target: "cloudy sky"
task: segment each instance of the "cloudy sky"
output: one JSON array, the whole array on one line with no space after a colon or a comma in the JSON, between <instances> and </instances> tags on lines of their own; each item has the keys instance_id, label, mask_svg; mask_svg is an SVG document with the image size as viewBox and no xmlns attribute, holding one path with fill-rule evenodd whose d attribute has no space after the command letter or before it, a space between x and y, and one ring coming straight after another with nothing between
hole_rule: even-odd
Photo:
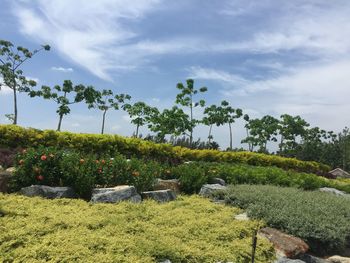
<instances>
[{"instance_id":1,"label":"cloudy sky","mask_svg":"<svg viewBox=\"0 0 350 263\"><path fill-rule=\"evenodd\" d=\"M70 79L76 84L94 85L97 89L111 89L117 93L129 93L135 102L141 100L160 108L171 107L176 95L176 84L192 77L197 87L208 86L209 92L204 96L208 104L218 103L224 99L253 117L259 117L268 114L278 117L282 114L300 115L312 125L325 129L339 131L350 124L350 0L299 0L289 1L267 0L252 1L246 0L222 0L218 1L204 0L102 0L96 1L72 0L0 0L0 38L33 49L43 44L51 45L52 51L38 54L23 67L25 75L37 80L39 86L61 84L66 79ZM31 99L22 93L19 98L19 125L55 130L57 124L55 106L52 102L39 99ZM85 105L72 106L72 114L63 119L63 130L98 133L101 125L101 114L96 110L88 110ZM125 112L109 112L105 131L129 136L133 131ZM0 123L8 123L4 115L13 112L12 95L7 89L0 91ZM214 130L214 139L224 146L228 145L228 127L221 127ZM237 148L244 135L243 122L237 122L234 127L234 141ZM207 135L207 127L200 127L195 130L195 135L204 139ZM145 134L147 130L140 131Z\"/></svg>"}]
</instances>

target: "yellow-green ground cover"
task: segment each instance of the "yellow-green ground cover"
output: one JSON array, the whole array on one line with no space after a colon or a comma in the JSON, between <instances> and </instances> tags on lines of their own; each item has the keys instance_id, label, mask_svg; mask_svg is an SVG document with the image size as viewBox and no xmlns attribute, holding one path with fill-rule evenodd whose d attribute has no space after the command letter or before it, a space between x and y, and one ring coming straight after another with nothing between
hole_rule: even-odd
<instances>
[{"instance_id":1,"label":"yellow-green ground cover","mask_svg":"<svg viewBox=\"0 0 350 263\"><path fill-rule=\"evenodd\" d=\"M252 232L256 227L261 226L261 222L255 221L236 221L233 216L241 211L237 208L215 204L206 199L196 196L180 197L175 201L164 204L159 204L153 201L145 201L139 204L125 202L117 204L91 204L81 200L62 199L58 200L48 200L40 198L31 198L15 195L6 195L0 194L0 209L4 215L0 217L0 262L140 262L144 263L157 262L163 259L170 259L173 263L180 262L250 262ZM271 245L264 240L259 239L256 258L256 262L272 262L274 257Z\"/></svg>"}]
</instances>

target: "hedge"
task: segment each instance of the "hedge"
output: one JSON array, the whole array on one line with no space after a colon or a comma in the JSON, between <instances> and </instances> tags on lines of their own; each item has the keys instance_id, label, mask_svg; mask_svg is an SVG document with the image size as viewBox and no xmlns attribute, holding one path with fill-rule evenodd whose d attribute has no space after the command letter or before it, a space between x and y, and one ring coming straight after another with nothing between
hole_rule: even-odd
<instances>
[{"instance_id":1,"label":"hedge","mask_svg":"<svg viewBox=\"0 0 350 263\"><path fill-rule=\"evenodd\" d=\"M312 252L321 256L341 253L350 246L350 203L348 198L317 191L304 191L294 188L286 188L273 186L251 185L239 185L230 187L226 194L226 201L234 206L238 206L247 210L248 216L254 219L259 219L263 220L270 226L299 237L306 241L310 246Z\"/></svg>"},{"instance_id":2,"label":"hedge","mask_svg":"<svg viewBox=\"0 0 350 263\"><path fill-rule=\"evenodd\" d=\"M315 162L296 160L298 159L248 152L225 152L214 150L194 150L182 147L174 147L168 144L158 144L140 139L132 138L128 138L116 135L79 134L67 132L58 132L50 130L39 130L31 128L24 128L13 125L0 125L0 147L16 148L21 147L23 148L45 146L52 146L60 148L71 148L88 153L109 154L120 153L128 157L134 156L138 157L155 159L161 162L179 163L185 161L209 161L235 163L243 163L251 165L268 166L276 166L285 169L291 169L302 172L306 172L320 174L325 174L330 170L329 166Z\"/></svg>"}]
</instances>

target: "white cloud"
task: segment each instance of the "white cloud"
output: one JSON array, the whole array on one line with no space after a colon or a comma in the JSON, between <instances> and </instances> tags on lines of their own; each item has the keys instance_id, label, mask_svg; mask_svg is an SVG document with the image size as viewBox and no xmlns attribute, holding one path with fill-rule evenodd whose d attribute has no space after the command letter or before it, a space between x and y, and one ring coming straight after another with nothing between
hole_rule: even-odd
<instances>
[{"instance_id":1,"label":"white cloud","mask_svg":"<svg viewBox=\"0 0 350 263\"><path fill-rule=\"evenodd\" d=\"M56 67L51 67L51 70L56 71L58 71L66 73L72 72L74 71L73 68Z\"/></svg>"}]
</instances>

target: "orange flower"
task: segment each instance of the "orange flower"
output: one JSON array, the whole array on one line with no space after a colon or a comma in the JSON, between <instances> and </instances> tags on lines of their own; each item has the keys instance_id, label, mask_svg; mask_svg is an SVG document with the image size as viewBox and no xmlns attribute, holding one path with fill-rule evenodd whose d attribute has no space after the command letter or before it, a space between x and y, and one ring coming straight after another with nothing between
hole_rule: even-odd
<instances>
[{"instance_id":1,"label":"orange flower","mask_svg":"<svg viewBox=\"0 0 350 263\"><path fill-rule=\"evenodd\" d=\"M133 171L132 174L133 176L137 177L141 174L137 171Z\"/></svg>"},{"instance_id":2,"label":"orange flower","mask_svg":"<svg viewBox=\"0 0 350 263\"><path fill-rule=\"evenodd\" d=\"M41 181L45 178L41 175L38 175L36 178L37 180Z\"/></svg>"},{"instance_id":3,"label":"orange flower","mask_svg":"<svg viewBox=\"0 0 350 263\"><path fill-rule=\"evenodd\" d=\"M105 160L101 160L101 163L104 164L107 162Z\"/></svg>"},{"instance_id":4,"label":"orange flower","mask_svg":"<svg viewBox=\"0 0 350 263\"><path fill-rule=\"evenodd\" d=\"M82 164L86 161L84 159L80 159L80 164Z\"/></svg>"},{"instance_id":5,"label":"orange flower","mask_svg":"<svg viewBox=\"0 0 350 263\"><path fill-rule=\"evenodd\" d=\"M48 158L47 157L46 155L42 155L41 158L42 161L44 161Z\"/></svg>"},{"instance_id":6,"label":"orange flower","mask_svg":"<svg viewBox=\"0 0 350 263\"><path fill-rule=\"evenodd\" d=\"M22 165L24 164L24 160L20 159L22 160L19 160L19 164Z\"/></svg>"}]
</instances>

